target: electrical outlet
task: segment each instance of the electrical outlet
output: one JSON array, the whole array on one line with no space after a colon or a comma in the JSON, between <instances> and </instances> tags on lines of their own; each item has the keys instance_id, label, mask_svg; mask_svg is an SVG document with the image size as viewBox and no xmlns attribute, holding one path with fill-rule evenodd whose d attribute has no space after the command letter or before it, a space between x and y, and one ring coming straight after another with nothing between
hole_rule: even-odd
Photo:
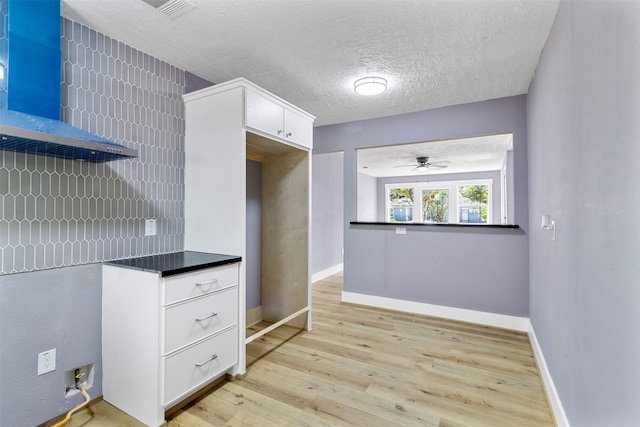
<instances>
[{"instance_id":1,"label":"electrical outlet","mask_svg":"<svg viewBox=\"0 0 640 427\"><path fill-rule=\"evenodd\" d=\"M38 354L38 360L37 375L39 376L44 374L55 370L56 364L56 348L49 350L45 351Z\"/></svg>"},{"instance_id":2,"label":"electrical outlet","mask_svg":"<svg viewBox=\"0 0 640 427\"><path fill-rule=\"evenodd\" d=\"M146 220L145 221L145 236L154 236L157 234L156 223L156 219L148 219Z\"/></svg>"}]
</instances>

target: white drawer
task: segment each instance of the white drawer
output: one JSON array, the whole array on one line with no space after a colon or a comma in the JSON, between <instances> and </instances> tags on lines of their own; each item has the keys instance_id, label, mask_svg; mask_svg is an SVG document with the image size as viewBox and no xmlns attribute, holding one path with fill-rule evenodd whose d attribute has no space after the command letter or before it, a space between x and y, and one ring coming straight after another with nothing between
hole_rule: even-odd
<instances>
[{"instance_id":1,"label":"white drawer","mask_svg":"<svg viewBox=\"0 0 640 427\"><path fill-rule=\"evenodd\" d=\"M189 300L164 309L165 323L165 331L164 354L168 353L230 326L238 322L238 286L202 297Z\"/></svg>"},{"instance_id":2,"label":"white drawer","mask_svg":"<svg viewBox=\"0 0 640 427\"><path fill-rule=\"evenodd\" d=\"M238 284L238 264L228 265L179 275L165 279L164 286L165 297L163 305L167 305L193 297L202 295Z\"/></svg>"},{"instance_id":3,"label":"white drawer","mask_svg":"<svg viewBox=\"0 0 640 427\"><path fill-rule=\"evenodd\" d=\"M166 406L189 392L194 391L201 386L214 379L237 362L238 352L238 332L236 326L198 344L165 358L165 372L164 395L163 403Z\"/></svg>"}]
</instances>

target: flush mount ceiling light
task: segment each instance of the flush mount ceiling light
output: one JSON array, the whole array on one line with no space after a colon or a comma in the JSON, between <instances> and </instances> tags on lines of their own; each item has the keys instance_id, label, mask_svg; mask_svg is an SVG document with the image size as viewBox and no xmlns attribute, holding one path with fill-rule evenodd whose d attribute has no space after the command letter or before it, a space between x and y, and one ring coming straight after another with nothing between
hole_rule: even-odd
<instances>
[{"instance_id":1,"label":"flush mount ceiling light","mask_svg":"<svg viewBox=\"0 0 640 427\"><path fill-rule=\"evenodd\" d=\"M355 92L361 95L367 95L367 96L380 94L386 90L387 86L387 80L383 78L379 77L365 77L355 81L354 86Z\"/></svg>"}]
</instances>

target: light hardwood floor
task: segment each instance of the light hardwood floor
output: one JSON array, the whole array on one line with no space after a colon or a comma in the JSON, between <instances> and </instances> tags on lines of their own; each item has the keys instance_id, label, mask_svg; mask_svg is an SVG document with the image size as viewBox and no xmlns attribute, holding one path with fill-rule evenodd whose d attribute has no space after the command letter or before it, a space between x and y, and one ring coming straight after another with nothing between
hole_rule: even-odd
<instances>
[{"instance_id":1,"label":"light hardwood floor","mask_svg":"<svg viewBox=\"0 0 640 427\"><path fill-rule=\"evenodd\" d=\"M313 285L313 331L301 332L285 327L276 330L249 345L247 350L250 363L244 378L222 383L207 394L173 414L168 427L223 426L444 426L554 426L553 420L528 338L524 333L429 317L383 310L341 303L342 276L337 274ZM136 427L140 424L103 401L75 415L67 426L113 426Z\"/></svg>"}]
</instances>

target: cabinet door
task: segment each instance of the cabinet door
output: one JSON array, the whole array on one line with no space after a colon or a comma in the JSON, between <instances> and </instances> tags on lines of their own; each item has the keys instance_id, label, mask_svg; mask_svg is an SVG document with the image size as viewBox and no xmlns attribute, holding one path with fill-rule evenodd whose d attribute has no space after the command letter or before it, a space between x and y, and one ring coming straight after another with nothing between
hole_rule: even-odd
<instances>
[{"instance_id":1,"label":"cabinet door","mask_svg":"<svg viewBox=\"0 0 640 427\"><path fill-rule=\"evenodd\" d=\"M265 97L247 89L246 94L246 126L266 133L275 137L284 138L284 108Z\"/></svg>"},{"instance_id":2,"label":"cabinet door","mask_svg":"<svg viewBox=\"0 0 640 427\"><path fill-rule=\"evenodd\" d=\"M289 141L296 143L305 147L312 148L313 142L313 128L312 123L308 118L304 117L293 111L286 109L284 111L284 127L285 131L284 138Z\"/></svg>"}]
</instances>

